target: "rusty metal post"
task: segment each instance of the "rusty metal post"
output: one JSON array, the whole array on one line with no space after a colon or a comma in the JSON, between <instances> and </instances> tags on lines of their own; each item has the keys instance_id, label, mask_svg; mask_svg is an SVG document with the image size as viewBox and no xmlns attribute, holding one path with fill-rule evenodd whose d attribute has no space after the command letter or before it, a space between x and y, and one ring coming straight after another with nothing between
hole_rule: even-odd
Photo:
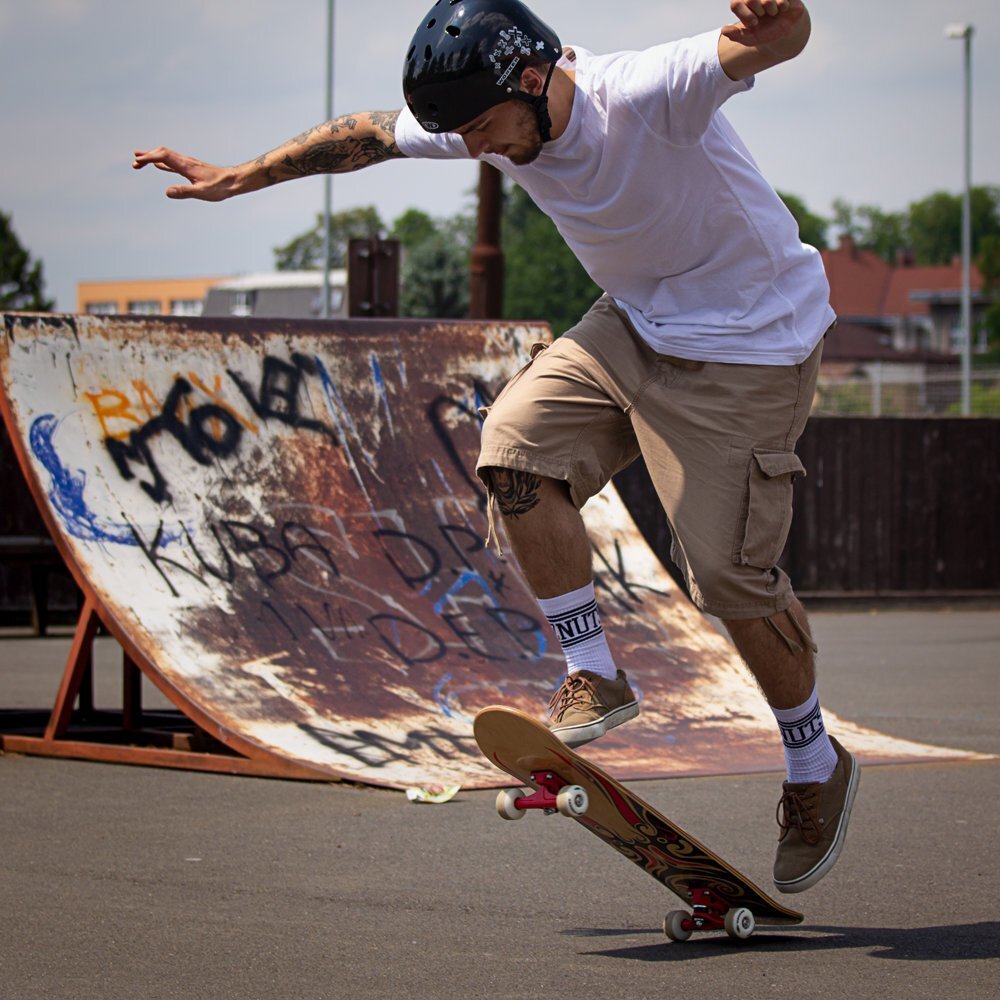
<instances>
[{"instance_id":1,"label":"rusty metal post","mask_svg":"<svg viewBox=\"0 0 1000 1000\"><path fill-rule=\"evenodd\" d=\"M367 239L350 239L348 246L348 317L393 317L399 315L399 272L400 244L398 240L383 240L374 237Z\"/></svg>"},{"instance_id":2,"label":"rusty metal post","mask_svg":"<svg viewBox=\"0 0 1000 1000\"><path fill-rule=\"evenodd\" d=\"M471 260L469 317L475 319L501 318L503 314L503 288L504 264L501 240L502 174L488 163L481 163L480 168L478 196L477 233Z\"/></svg>"}]
</instances>

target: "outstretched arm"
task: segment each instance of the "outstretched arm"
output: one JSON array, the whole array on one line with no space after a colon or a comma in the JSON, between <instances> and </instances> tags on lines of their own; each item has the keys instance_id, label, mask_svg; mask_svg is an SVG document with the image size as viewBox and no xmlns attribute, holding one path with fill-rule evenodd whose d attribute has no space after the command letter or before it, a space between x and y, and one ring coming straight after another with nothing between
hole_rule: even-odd
<instances>
[{"instance_id":1,"label":"outstretched arm","mask_svg":"<svg viewBox=\"0 0 1000 1000\"><path fill-rule=\"evenodd\" d=\"M192 198L209 201L221 201L236 195L248 193L291 179L323 173L341 173L354 171L389 159L403 157L395 142L395 127L399 111L385 112L365 112L344 116L316 126L252 161L233 167L215 166L163 147L147 151L136 151L133 163L135 170L151 164L162 170L183 176L190 183L166 188L167 197L177 199Z\"/></svg>"},{"instance_id":2,"label":"outstretched arm","mask_svg":"<svg viewBox=\"0 0 1000 1000\"><path fill-rule=\"evenodd\" d=\"M802 51L808 41L811 25L809 14L801 0L732 0L729 7L738 20L723 27L718 48L721 65L728 76L734 80L741 80L794 57Z\"/></svg>"}]
</instances>

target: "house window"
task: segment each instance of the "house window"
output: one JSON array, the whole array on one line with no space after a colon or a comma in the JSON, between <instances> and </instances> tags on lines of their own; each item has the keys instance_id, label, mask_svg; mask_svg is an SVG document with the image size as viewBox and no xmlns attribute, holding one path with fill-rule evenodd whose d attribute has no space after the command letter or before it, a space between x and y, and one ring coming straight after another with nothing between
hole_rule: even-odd
<instances>
[{"instance_id":1,"label":"house window","mask_svg":"<svg viewBox=\"0 0 1000 1000\"><path fill-rule=\"evenodd\" d=\"M204 303L202 299L172 299L170 305L170 314L176 316L191 316L196 317L202 315Z\"/></svg>"},{"instance_id":2,"label":"house window","mask_svg":"<svg viewBox=\"0 0 1000 1000\"><path fill-rule=\"evenodd\" d=\"M230 308L230 314L236 316L252 316L253 312L256 294L254 290L238 290L231 293Z\"/></svg>"},{"instance_id":3,"label":"house window","mask_svg":"<svg viewBox=\"0 0 1000 1000\"><path fill-rule=\"evenodd\" d=\"M962 351L964 337L961 321L950 323L950 352L954 354L960 354Z\"/></svg>"},{"instance_id":4,"label":"house window","mask_svg":"<svg viewBox=\"0 0 1000 1000\"><path fill-rule=\"evenodd\" d=\"M156 315L160 313L160 303L155 300L133 300L128 302L128 313L135 315Z\"/></svg>"},{"instance_id":5,"label":"house window","mask_svg":"<svg viewBox=\"0 0 1000 1000\"><path fill-rule=\"evenodd\" d=\"M85 312L90 315L115 315L118 311L116 302L92 302L85 305Z\"/></svg>"}]
</instances>

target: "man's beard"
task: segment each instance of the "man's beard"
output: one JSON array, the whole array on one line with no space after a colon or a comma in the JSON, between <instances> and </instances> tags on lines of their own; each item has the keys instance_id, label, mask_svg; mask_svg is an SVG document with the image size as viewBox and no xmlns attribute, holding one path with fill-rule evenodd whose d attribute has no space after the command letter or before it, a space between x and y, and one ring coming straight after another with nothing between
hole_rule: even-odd
<instances>
[{"instance_id":1,"label":"man's beard","mask_svg":"<svg viewBox=\"0 0 1000 1000\"><path fill-rule=\"evenodd\" d=\"M507 157L514 164L520 166L529 165L537 159L541 152L543 147L536 113L534 108L523 102L518 102L518 110L517 123L523 130L525 137L518 145L525 145L525 149Z\"/></svg>"}]
</instances>

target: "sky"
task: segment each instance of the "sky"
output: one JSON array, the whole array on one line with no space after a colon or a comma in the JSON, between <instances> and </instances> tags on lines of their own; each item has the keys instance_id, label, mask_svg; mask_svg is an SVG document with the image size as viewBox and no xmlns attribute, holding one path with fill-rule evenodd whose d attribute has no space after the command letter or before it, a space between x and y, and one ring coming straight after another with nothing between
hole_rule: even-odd
<instances>
[{"instance_id":1,"label":"sky","mask_svg":"<svg viewBox=\"0 0 1000 1000\"><path fill-rule=\"evenodd\" d=\"M168 201L163 194L170 177L154 169L131 170L132 150L165 145L215 164L244 163L325 119L327 0L21 0L0 3L0 118L4 148L0 163L0 209L10 215L21 243L43 264L47 291L62 312L74 310L76 281L242 274L273 269L273 249L311 227L323 206L323 180L312 176L219 204ZM810 211L829 217L835 199L897 211L937 190L962 190L962 43L944 37L949 22L973 23L973 184L1000 184L1000 59L1000 3L988 0L812 0L813 38L800 58L761 74L753 90L729 100L724 109L775 188L802 197ZM335 0L334 114L400 108L403 55L431 0ZM634 49L715 28L732 19L727 0L533 0L531 7L558 32L562 42L598 52ZM474 208L475 163L394 161L333 179L333 211L374 204L388 223L412 206L439 218Z\"/></svg>"}]
</instances>

